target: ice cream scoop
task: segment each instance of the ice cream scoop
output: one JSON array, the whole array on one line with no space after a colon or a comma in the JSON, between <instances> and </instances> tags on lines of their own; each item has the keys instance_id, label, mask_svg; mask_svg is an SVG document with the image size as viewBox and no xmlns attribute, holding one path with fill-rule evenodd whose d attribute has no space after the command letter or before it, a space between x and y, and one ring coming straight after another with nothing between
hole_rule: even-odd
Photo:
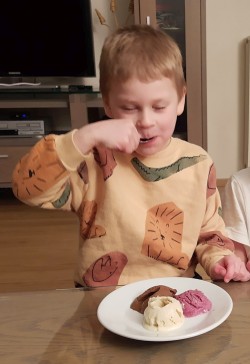
<instances>
[{"instance_id":1,"label":"ice cream scoop","mask_svg":"<svg viewBox=\"0 0 250 364\"><path fill-rule=\"evenodd\" d=\"M183 312L185 317L191 317L199 315L203 313L205 313L211 310L212 306L212 302L206 297L204 293L197 289L193 290L188 290L174 297L182 304Z\"/></svg>"},{"instance_id":2,"label":"ice cream scoop","mask_svg":"<svg viewBox=\"0 0 250 364\"><path fill-rule=\"evenodd\" d=\"M145 309L148 305L149 298L152 297L163 296L168 297L168 296L172 297L176 294L177 290L167 286L161 285L157 285L159 286L154 286L148 289L142 293L142 294L135 298L133 302L131 303L130 308L138 312L143 314Z\"/></svg>"},{"instance_id":3,"label":"ice cream scoop","mask_svg":"<svg viewBox=\"0 0 250 364\"><path fill-rule=\"evenodd\" d=\"M173 297L151 297L148 302L148 305L144 312L143 325L146 329L153 331L167 331L179 328L183 324L185 319L181 303Z\"/></svg>"}]
</instances>

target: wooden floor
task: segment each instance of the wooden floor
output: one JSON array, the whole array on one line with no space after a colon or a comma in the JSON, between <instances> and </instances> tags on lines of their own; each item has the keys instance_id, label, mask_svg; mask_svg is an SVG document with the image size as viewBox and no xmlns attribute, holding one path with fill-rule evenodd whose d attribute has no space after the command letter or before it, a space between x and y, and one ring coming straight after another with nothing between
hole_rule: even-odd
<instances>
[{"instance_id":1,"label":"wooden floor","mask_svg":"<svg viewBox=\"0 0 250 364\"><path fill-rule=\"evenodd\" d=\"M26 206L15 199L10 190L6 189L0 191L0 292L26 291L35 290L43 290L61 288L69 288L74 287L73 280L73 276L78 244L78 222L76 216L72 213L57 211L43 210L38 208Z\"/></svg>"}]
</instances>

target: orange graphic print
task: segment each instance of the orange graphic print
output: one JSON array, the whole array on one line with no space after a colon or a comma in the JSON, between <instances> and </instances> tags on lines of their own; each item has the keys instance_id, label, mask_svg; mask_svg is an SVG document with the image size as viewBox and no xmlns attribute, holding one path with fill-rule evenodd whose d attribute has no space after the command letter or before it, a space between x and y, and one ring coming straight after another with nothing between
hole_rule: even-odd
<instances>
[{"instance_id":1,"label":"orange graphic print","mask_svg":"<svg viewBox=\"0 0 250 364\"><path fill-rule=\"evenodd\" d=\"M14 172L13 176L16 182L13 186L13 190L16 196L23 200L33 197L37 197L38 196L51 187L61 179L68 173L59 159L55 150L55 141L53 136L43 137L43 139L37 143L36 148L34 148L21 159ZM46 179L44 176L44 170L46 170Z\"/></svg>"},{"instance_id":2,"label":"orange graphic print","mask_svg":"<svg viewBox=\"0 0 250 364\"><path fill-rule=\"evenodd\" d=\"M87 239L88 238L94 238L103 236L107 233L103 227L99 225L95 225L95 220L97 209L97 203L94 201L86 201L81 203L81 205L78 211L78 213L80 224L80 234L83 238Z\"/></svg>"},{"instance_id":3,"label":"orange graphic print","mask_svg":"<svg viewBox=\"0 0 250 364\"><path fill-rule=\"evenodd\" d=\"M112 151L104 147L99 147L101 146L94 148L93 152L95 160L100 167L102 168L104 180L107 180L113 173L113 171L117 164L114 158Z\"/></svg>"},{"instance_id":4,"label":"orange graphic print","mask_svg":"<svg viewBox=\"0 0 250 364\"><path fill-rule=\"evenodd\" d=\"M127 257L123 253L119 252L111 252L104 255L98 259L88 268L86 272L83 276L83 280L86 285L90 287L101 286L114 286L118 284L120 276L123 270L127 263Z\"/></svg>"},{"instance_id":5,"label":"orange graphic print","mask_svg":"<svg viewBox=\"0 0 250 364\"><path fill-rule=\"evenodd\" d=\"M189 261L189 259L187 255L181 252L181 246L183 227L183 211L178 208L174 203L170 202L155 206L148 211L146 220L144 241L143 242L141 253L151 258L176 266L182 269L187 269Z\"/></svg>"}]
</instances>

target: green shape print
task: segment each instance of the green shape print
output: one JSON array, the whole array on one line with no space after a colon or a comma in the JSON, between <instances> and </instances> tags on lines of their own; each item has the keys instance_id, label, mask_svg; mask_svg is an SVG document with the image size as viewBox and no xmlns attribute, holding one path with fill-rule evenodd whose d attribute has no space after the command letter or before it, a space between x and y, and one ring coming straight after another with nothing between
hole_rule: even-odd
<instances>
[{"instance_id":1,"label":"green shape print","mask_svg":"<svg viewBox=\"0 0 250 364\"><path fill-rule=\"evenodd\" d=\"M134 167L144 180L148 181L149 182L154 182L158 181L162 179L166 179L174 174L179 172L200 162L207 159L207 155L197 155L199 156L186 157L182 157L172 164L168 166L157 168L149 167L144 164L136 157L134 157L131 161L131 162Z\"/></svg>"}]
</instances>

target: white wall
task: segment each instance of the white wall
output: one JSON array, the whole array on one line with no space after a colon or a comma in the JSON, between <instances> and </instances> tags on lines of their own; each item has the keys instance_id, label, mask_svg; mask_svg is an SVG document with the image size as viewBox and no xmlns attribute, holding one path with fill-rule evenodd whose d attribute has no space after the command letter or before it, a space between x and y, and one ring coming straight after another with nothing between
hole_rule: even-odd
<instances>
[{"instance_id":1,"label":"white wall","mask_svg":"<svg viewBox=\"0 0 250 364\"><path fill-rule=\"evenodd\" d=\"M96 64L96 78L84 78L84 84L91 85L97 89L99 85L99 69L98 67L101 50L104 40L107 36L111 32L116 29L116 25L114 16L110 9L110 0L91 0L92 12L93 33L94 39L95 56ZM124 26L128 15L128 10L129 0L116 0L117 16L118 22L120 26ZM106 24L110 25L110 28L101 24L96 14L95 9L96 9L103 15L106 20ZM132 15L128 20L128 24L132 24L134 21Z\"/></svg>"},{"instance_id":2,"label":"white wall","mask_svg":"<svg viewBox=\"0 0 250 364\"><path fill-rule=\"evenodd\" d=\"M215 162L217 171L217 178L227 178L234 172L244 167L243 162L244 118L244 41L250 34L250 0L206 0L206 45L207 111L208 151Z\"/></svg>"}]
</instances>

